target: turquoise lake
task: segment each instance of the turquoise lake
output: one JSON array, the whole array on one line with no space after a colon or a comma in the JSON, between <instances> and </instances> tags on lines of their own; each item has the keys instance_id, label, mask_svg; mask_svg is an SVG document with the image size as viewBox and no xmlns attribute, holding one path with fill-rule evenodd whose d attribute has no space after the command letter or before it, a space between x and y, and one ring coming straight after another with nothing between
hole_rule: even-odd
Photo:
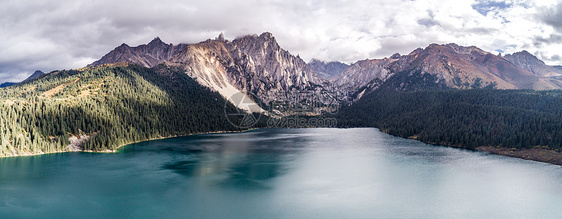
<instances>
[{"instance_id":1,"label":"turquoise lake","mask_svg":"<svg viewBox=\"0 0 562 219\"><path fill-rule=\"evenodd\" d=\"M197 135L132 144L113 154L67 153L0 159L0 218L7 218L412 218L562 218L562 167L554 165L472 151L425 144L417 141L390 136L372 128L351 129L263 129L240 133L212 134Z\"/></svg>"}]
</instances>

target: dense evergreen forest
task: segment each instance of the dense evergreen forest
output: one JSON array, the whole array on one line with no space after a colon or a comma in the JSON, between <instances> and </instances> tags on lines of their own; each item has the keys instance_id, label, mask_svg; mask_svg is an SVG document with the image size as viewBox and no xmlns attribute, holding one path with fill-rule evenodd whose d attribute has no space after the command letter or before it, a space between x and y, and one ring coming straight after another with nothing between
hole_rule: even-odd
<instances>
[{"instance_id":1,"label":"dense evergreen forest","mask_svg":"<svg viewBox=\"0 0 562 219\"><path fill-rule=\"evenodd\" d=\"M225 105L225 100L220 95L202 86L181 71L161 65L151 69L133 65L121 64L54 72L43 76L38 79L10 87L0 89L0 156L8 156L69 150L69 137L74 136L91 136L82 146L84 150L96 151L113 150L124 144L150 139L201 132L239 130L226 119L225 114L238 112L230 102Z\"/></svg>"},{"instance_id":2,"label":"dense evergreen forest","mask_svg":"<svg viewBox=\"0 0 562 219\"><path fill-rule=\"evenodd\" d=\"M463 90L443 89L410 91L398 91L390 89L379 89L367 95L353 105L341 109L338 115L338 125L345 127L376 127L390 134L403 137L416 139L428 143L468 148L474 148L478 146L497 146L513 148L529 148L539 146L560 150L562 143L562 91L501 90L489 89L477 89Z\"/></svg>"}]
</instances>

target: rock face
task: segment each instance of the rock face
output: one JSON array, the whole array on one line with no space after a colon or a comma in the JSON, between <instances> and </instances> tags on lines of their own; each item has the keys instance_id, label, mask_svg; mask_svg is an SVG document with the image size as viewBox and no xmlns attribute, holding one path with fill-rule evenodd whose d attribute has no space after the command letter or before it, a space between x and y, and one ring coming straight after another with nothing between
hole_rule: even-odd
<instances>
[{"instance_id":1,"label":"rock face","mask_svg":"<svg viewBox=\"0 0 562 219\"><path fill-rule=\"evenodd\" d=\"M324 93L328 91L325 87L330 87L328 82L318 77L310 67L301 59L292 55L287 51L282 49L278 44L272 34L264 33L259 36L255 35L245 36L230 42L219 38L188 46L165 63L169 65L182 66L191 77L195 78L202 84L218 91L227 98L238 92L248 95L248 98L252 99L273 112L283 114L287 112L294 112L296 108L303 109L302 100L308 103L315 102L330 105L335 100L325 97ZM326 107L316 107L311 109L304 109L304 113L317 114Z\"/></svg>"},{"instance_id":2,"label":"rock face","mask_svg":"<svg viewBox=\"0 0 562 219\"><path fill-rule=\"evenodd\" d=\"M390 59L387 58L383 59L379 59L365 60L359 61L353 64L342 72L340 76L333 82L338 86L344 89L357 89L367 85L370 82L375 79L386 80L389 76L393 74L392 70L390 68L390 64L398 60L392 58Z\"/></svg>"},{"instance_id":3,"label":"rock face","mask_svg":"<svg viewBox=\"0 0 562 219\"><path fill-rule=\"evenodd\" d=\"M313 90L315 85L320 85L326 81L319 78L309 66L301 59L292 55L287 51L280 47L271 33L264 33L259 36L255 35L247 36L236 39L230 43L226 44L234 63L229 69L231 77L235 86L241 90L247 91L258 96L263 102L268 103L272 101L283 101L282 96L288 92L293 90L300 91L306 91Z\"/></svg>"},{"instance_id":4,"label":"rock face","mask_svg":"<svg viewBox=\"0 0 562 219\"><path fill-rule=\"evenodd\" d=\"M272 112L284 115L289 112L300 112L306 114L317 114L335 107L337 105L336 94L331 93L335 89L328 81L321 78L298 56L294 56L280 47L272 34L267 32L260 35L249 35L230 41L225 40L222 35L214 39L191 45L183 44L175 46L163 43L158 37L148 44L135 47L130 47L124 44L118 47L91 65L96 65L119 62L125 62L139 64L149 68L161 63L182 68L191 77L195 79L201 84L214 90L237 105L241 102L251 101L243 107L245 111L260 112L265 108Z\"/></svg>"},{"instance_id":5,"label":"rock face","mask_svg":"<svg viewBox=\"0 0 562 219\"><path fill-rule=\"evenodd\" d=\"M506 60L500 57L484 51L476 47L463 47L455 44L439 45L433 44L422 50L417 50L407 56L412 60L409 64L411 66L402 69L412 68L436 75L446 83L449 87L456 88L466 88L479 87L496 84L497 88L510 89L547 89L556 87L556 86L541 82L539 77L527 71L518 68Z\"/></svg>"},{"instance_id":6,"label":"rock face","mask_svg":"<svg viewBox=\"0 0 562 219\"><path fill-rule=\"evenodd\" d=\"M336 78L339 77L342 72L349 67L349 65L339 62L326 62L315 59L312 59L308 64L311 69L316 72L317 75L321 78L327 80L331 80Z\"/></svg>"},{"instance_id":7,"label":"rock face","mask_svg":"<svg viewBox=\"0 0 562 219\"><path fill-rule=\"evenodd\" d=\"M175 46L171 44L166 44L157 37L149 43L145 45L144 44L136 47L131 47L124 43L110 52L104 56L99 60L89 65L98 65L122 62L132 63L139 64L145 67L153 67L168 60L174 55L180 51L184 50L187 45L183 44Z\"/></svg>"},{"instance_id":8,"label":"rock face","mask_svg":"<svg viewBox=\"0 0 562 219\"><path fill-rule=\"evenodd\" d=\"M236 39L226 45L235 63L228 69L234 86L243 91L254 94L263 102L270 105L271 110L286 111L300 111L315 114L320 112L314 110L322 110L324 107L315 106L313 107L308 104L316 103L320 105L327 105L334 104L332 94L333 90L328 81L320 78L300 57L291 55L289 52L281 48L271 33L264 33L259 36L255 35L247 36Z\"/></svg>"},{"instance_id":9,"label":"rock face","mask_svg":"<svg viewBox=\"0 0 562 219\"><path fill-rule=\"evenodd\" d=\"M189 45L166 62L168 66L177 66L185 70L186 74L193 78L201 84L213 90L218 92L224 97L243 110L250 112L262 112L264 109L257 103L255 98L249 94L240 90L233 85L229 70L234 62L227 49L224 41L214 40L207 40L207 41L192 45ZM244 103L244 106L239 104Z\"/></svg>"},{"instance_id":10,"label":"rock face","mask_svg":"<svg viewBox=\"0 0 562 219\"><path fill-rule=\"evenodd\" d=\"M454 44L439 45L433 43L424 49L419 48L406 55L395 54L389 58L359 61L342 72L341 76L334 80L335 84L351 93L360 92L367 88L374 89L396 74L401 73L412 76L416 74L429 74L435 76L435 83L441 83L451 88L466 89L472 88L491 87L506 89L555 89L560 88L560 81L538 75L517 66L500 56L497 56L473 46L465 47Z\"/></svg>"},{"instance_id":11,"label":"rock face","mask_svg":"<svg viewBox=\"0 0 562 219\"><path fill-rule=\"evenodd\" d=\"M562 69L554 66L549 66L545 64L542 60L540 60L535 56L524 50L524 51L519 52L511 54L505 55L504 58L513 64L520 68L528 71L540 76L547 77L562 77Z\"/></svg>"}]
</instances>

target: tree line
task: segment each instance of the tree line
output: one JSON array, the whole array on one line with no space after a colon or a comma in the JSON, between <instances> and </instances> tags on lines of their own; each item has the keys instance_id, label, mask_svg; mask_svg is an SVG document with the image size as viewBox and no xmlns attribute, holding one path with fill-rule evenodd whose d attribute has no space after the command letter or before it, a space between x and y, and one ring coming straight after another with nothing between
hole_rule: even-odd
<instances>
[{"instance_id":1,"label":"tree line","mask_svg":"<svg viewBox=\"0 0 562 219\"><path fill-rule=\"evenodd\" d=\"M407 91L400 91L389 89L378 89L367 95L353 105L341 109L338 115L338 125L346 127L377 127L382 131L390 134L407 138L413 138L428 143L469 148L474 148L480 146L497 146L513 148L528 148L539 146L560 150L562 143L562 91L558 90L545 91L480 89L460 90L446 89Z\"/></svg>"},{"instance_id":2,"label":"tree line","mask_svg":"<svg viewBox=\"0 0 562 219\"><path fill-rule=\"evenodd\" d=\"M11 87L0 89L0 156L28 153L36 153L68 150L69 137L84 134L92 137L81 146L86 150L100 151L113 150L120 145L149 139L204 132L219 131L236 131L241 130L228 121L224 114L237 112L236 108L217 93L199 84L180 70L162 65L152 68L146 68L136 65L108 65L92 68L54 72L41 78Z\"/></svg>"}]
</instances>

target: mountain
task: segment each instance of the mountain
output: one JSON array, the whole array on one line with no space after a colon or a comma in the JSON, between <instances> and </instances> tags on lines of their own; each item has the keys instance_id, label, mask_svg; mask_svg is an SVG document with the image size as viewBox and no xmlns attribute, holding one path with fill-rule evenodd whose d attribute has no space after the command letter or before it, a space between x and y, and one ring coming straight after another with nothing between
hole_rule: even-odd
<instances>
[{"instance_id":1,"label":"mountain","mask_svg":"<svg viewBox=\"0 0 562 219\"><path fill-rule=\"evenodd\" d=\"M379 88L402 90L412 89L441 88L468 89L472 88L531 89L541 90L562 88L562 83L553 72L558 68L547 66L541 61L524 53L503 57L495 55L473 46L466 47L451 43L443 45L432 44L424 48L419 48L406 55L395 54L388 58L361 60L349 66L342 63L313 60L308 64L298 57L281 48L272 34L267 32L260 35L248 35L229 41L222 36L195 44L167 44L156 38L146 45L130 47L124 43L91 65L122 62L134 63L149 67L153 67L159 64L178 67L201 84L217 92L233 103L240 103L243 98L249 105L243 108L249 112L261 112L265 110L282 114L300 111L310 114L318 114L342 104L348 104L362 97L364 94ZM305 105L312 102L318 104L312 109L307 109ZM544 69L550 70L545 73Z\"/></svg>"},{"instance_id":2,"label":"mountain","mask_svg":"<svg viewBox=\"0 0 562 219\"><path fill-rule=\"evenodd\" d=\"M316 59L312 59L308 64L311 69L316 72L319 77L326 80L330 80L338 77L345 69L349 67L350 66L344 63L334 61L330 62L321 61Z\"/></svg>"},{"instance_id":3,"label":"mountain","mask_svg":"<svg viewBox=\"0 0 562 219\"><path fill-rule=\"evenodd\" d=\"M0 83L0 88L2 88L12 86L17 84L19 83L13 82L5 82L1 84Z\"/></svg>"},{"instance_id":4,"label":"mountain","mask_svg":"<svg viewBox=\"0 0 562 219\"><path fill-rule=\"evenodd\" d=\"M424 76L425 80L433 78L436 84L442 84L450 88L463 89L485 87L493 87L503 89L535 89L540 90L561 88L562 84L559 80L541 76L520 68L502 57L497 56L473 46L465 47L454 44L439 45L433 43L424 49L419 48L406 55L395 54L389 58L358 61L342 72L340 77L334 80L335 84L351 93L363 92L367 89L376 89L392 77L399 77L406 81L409 76L416 76L428 74L432 77ZM400 91L407 81L402 83L395 83ZM360 98L361 94L355 96Z\"/></svg>"},{"instance_id":5,"label":"mountain","mask_svg":"<svg viewBox=\"0 0 562 219\"><path fill-rule=\"evenodd\" d=\"M187 45L183 44L176 45L163 43L160 38L157 37L147 44L140 45L136 47L131 47L124 43L90 65L91 66L114 63L124 62L129 63L133 63L141 65L145 67L153 67L169 59L178 52L184 50Z\"/></svg>"},{"instance_id":6,"label":"mountain","mask_svg":"<svg viewBox=\"0 0 562 219\"><path fill-rule=\"evenodd\" d=\"M180 67L188 75L204 86L218 92L225 98L236 104L243 100L248 101L245 110L252 112L261 112L265 108L281 114L295 112L297 108L308 114L316 114L325 109L333 106L337 102L332 94L325 91L334 90L327 81L319 77L300 57L291 55L288 51L281 48L272 34L267 32L260 35L248 35L229 42L220 36L213 40L209 40L195 44L182 44L175 46L161 42L158 38L147 45L132 47L121 45L91 65L98 65L106 63L126 62L139 64L149 68L162 63L169 66ZM302 109L302 101L316 102L323 106L312 109Z\"/></svg>"},{"instance_id":7,"label":"mountain","mask_svg":"<svg viewBox=\"0 0 562 219\"><path fill-rule=\"evenodd\" d=\"M281 48L272 34L267 32L260 35L249 35L236 39L230 43L225 44L233 60L232 64L227 67L231 80L235 87L244 92L250 93L256 96L262 102L269 106L271 110L275 109L281 112L293 112L298 111L315 114L320 112L314 112L311 110L323 110L323 107L319 106L307 109L302 107L308 107L307 103L319 103L325 106L333 103L334 99L329 92L331 88L329 82L320 78L300 57L294 56L287 51ZM304 100L305 104L301 104Z\"/></svg>"},{"instance_id":8,"label":"mountain","mask_svg":"<svg viewBox=\"0 0 562 219\"><path fill-rule=\"evenodd\" d=\"M22 81L23 82L38 78L39 77L46 73L39 70L36 70L34 73L24 80ZM0 88L12 86L18 84L22 82L19 82L6 82L1 84L0 83Z\"/></svg>"},{"instance_id":9,"label":"mountain","mask_svg":"<svg viewBox=\"0 0 562 219\"><path fill-rule=\"evenodd\" d=\"M553 66L549 66L545 64L542 60L540 60L535 56L524 50L523 51L510 54L504 56L505 59L522 69L526 70L538 75L546 77L562 77L562 69Z\"/></svg>"},{"instance_id":10,"label":"mountain","mask_svg":"<svg viewBox=\"0 0 562 219\"><path fill-rule=\"evenodd\" d=\"M43 75L45 74L45 73L39 70L36 70L34 73L24 80L25 81L33 80L34 79L38 78Z\"/></svg>"},{"instance_id":11,"label":"mountain","mask_svg":"<svg viewBox=\"0 0 562 219\"><path fill-rule=\"evenodd\" d=\"M351 100L359 99L367 89L374 89L373 83L374 85L386 80L390 76L394 74L391 69L389 69L390 64L396 61L399 55L395 54L390 58L368 60L368 59L359 61L353 64L342 72L338 78L333 79L333 83L341 89L349 93L345 96L351 97Z\"/></svg>"},{"instance_id":12,"label":"mountain","mask_svg":"<svg viewBox=\"0 0 562 219\"><path fill-rule=\"evenodd\" d=\"M465 47L454 44L441 45L433 44L422 50L417 50L410 54L405 59L410 60L406 66L400 66L401 70L414 69L436 75L446 83L449 87L458 88L480 87L476 85L487 85L496 84L497 88L508 89L548 89L559 88L554 84L552 84L547 80L527 71L520 69L501 57L497 56L473 46L469 47Z\"/></svg>"}]
</instances>

